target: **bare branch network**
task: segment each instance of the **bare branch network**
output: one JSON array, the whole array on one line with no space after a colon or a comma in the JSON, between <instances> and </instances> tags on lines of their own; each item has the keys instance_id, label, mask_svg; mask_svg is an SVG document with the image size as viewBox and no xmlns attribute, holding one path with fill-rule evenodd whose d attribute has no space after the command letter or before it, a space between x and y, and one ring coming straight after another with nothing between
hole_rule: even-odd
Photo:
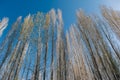
<instances>
[{"instance_id":1,"label":"bare branch network","mask_svg":"<svg viewBox=\"0 0 120 80\"><path fill-rule=\"evenodd\" d=\"M64 31L64 26L62 18L62 13L58 8L57 13L53 8L51 11L46 14L39 12L36 14L30 15L30 14L25 18L23 22L22 21L22 17L19 17L16 21L12 26L5 38L1 43L0 46L0 80L120 80L120 12L114 10L110 8L102 7L101 6L101 11L102 17L100 17L95 15L89 16L91 15L86 15L82 10L78 10L77 13L77 23L70 26L66 33ZM8 19L6 18L5 17L6 21L0 23L0 35L2 35L3 30L7 25Z\"/></svg>"}]
</instances>

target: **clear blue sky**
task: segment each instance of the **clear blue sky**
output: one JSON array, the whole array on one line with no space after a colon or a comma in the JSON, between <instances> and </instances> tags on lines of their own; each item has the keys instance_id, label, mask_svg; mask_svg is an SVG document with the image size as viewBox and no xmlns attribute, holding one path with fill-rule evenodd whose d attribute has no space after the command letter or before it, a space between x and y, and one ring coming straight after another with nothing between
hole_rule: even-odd
<instances>
[{"instance_id":1,"label":"clear blue sky","mask_svg":"<svg viewBox=\"0 0 120 80\"><path fill-rule=\"evenodd\" d=\"M89 14L90 13L99 13L99 6L104 4L112 7L116 9L120 9L120 0L0 0L0 19L2 19L4 17L8 17L9 19L9 25L5 31L4 34L4 36L9 29L11 25L16 19L18 16L22 16L24 17L28 15L29 13L33 14L37 12L37 11L41 11L46 13L47 12L53 8L58 9L58 8L62 10L63 15L64 25L65 29L69 27L71 24L76 22L76 10L79 10L77 9L82 8L85 12Z\"/></svg>"}]
</instances>

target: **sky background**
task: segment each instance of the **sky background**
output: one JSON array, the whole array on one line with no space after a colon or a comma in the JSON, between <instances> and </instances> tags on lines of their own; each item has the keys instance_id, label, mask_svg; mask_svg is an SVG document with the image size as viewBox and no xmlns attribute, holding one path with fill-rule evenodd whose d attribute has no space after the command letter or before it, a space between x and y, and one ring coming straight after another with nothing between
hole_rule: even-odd
<instances>
[{"instance_id":1,"label":"sky background","mask_svg":"<svg viewBox=\"0 0 120 80\"><path fill-rule=\"evenodd\" d=\"M7 33L14 21L15 22L17 18L17 17L22 16L23 18L29 14L29 13L32 14L36 13L36 12L40 11L45 13L49 11L53 8L57 10L58 8L62 10L64 24L64 28L67 29L71 24L76 22L76 11L81 8L82 9L88 14L97 13L99 13L99 7L102 5L106 5L118 10L120 10L120 0L0 0L0 20L4 17L8 17L9 19L8 27L6 29L3 34L3 36Z\"/></svg>"}]
</instances>

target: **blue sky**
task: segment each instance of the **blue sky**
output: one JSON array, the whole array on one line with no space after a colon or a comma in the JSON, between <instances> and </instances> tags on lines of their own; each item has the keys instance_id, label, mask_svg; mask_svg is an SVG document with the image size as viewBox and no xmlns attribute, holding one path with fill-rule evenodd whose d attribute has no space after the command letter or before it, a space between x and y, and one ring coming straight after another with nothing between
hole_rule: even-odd
<instances>
[{"instance_id":1,"label":"blue sky","mask_svg":"<svg viewBox=\"0 0 120 80\"><path fill-rule=\"evenodd\" d=\"M111 8L119 9L120 11L120 0L0 0L0 20L4 17L8 17L9 19L9 23L7 28L4 32L4 36L7 33L11 25L17 18L17 17L21 16L25 17L26 16L30 13L33 14L37 12L38 11L45 12L45 13L51 10L51 8L53 8L58 9L58 8L62 10L63 16L64 26L66 30L71 24L76 22L76 11L80 8L84 10L87 14L95 13L99 13L99 6L104 4L105 5L113 7Z\"/></svg>"}]
</instances>

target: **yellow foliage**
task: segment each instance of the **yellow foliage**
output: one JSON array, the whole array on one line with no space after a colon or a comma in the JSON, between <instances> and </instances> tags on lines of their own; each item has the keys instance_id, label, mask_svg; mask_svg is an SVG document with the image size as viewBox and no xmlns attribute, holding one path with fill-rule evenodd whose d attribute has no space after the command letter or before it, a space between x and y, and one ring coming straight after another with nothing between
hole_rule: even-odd
<instances>
[{"instance_id":1,"label":"yellow foliage","mask_svg":"<svg viewBox=\"0 0 120 80\"><path fill-rule=\"evenodd\" d=\"M50 15L48 14L46 14L46 18L45 27L48 27L50 22Z\"/></svg>"}]
</instances>

